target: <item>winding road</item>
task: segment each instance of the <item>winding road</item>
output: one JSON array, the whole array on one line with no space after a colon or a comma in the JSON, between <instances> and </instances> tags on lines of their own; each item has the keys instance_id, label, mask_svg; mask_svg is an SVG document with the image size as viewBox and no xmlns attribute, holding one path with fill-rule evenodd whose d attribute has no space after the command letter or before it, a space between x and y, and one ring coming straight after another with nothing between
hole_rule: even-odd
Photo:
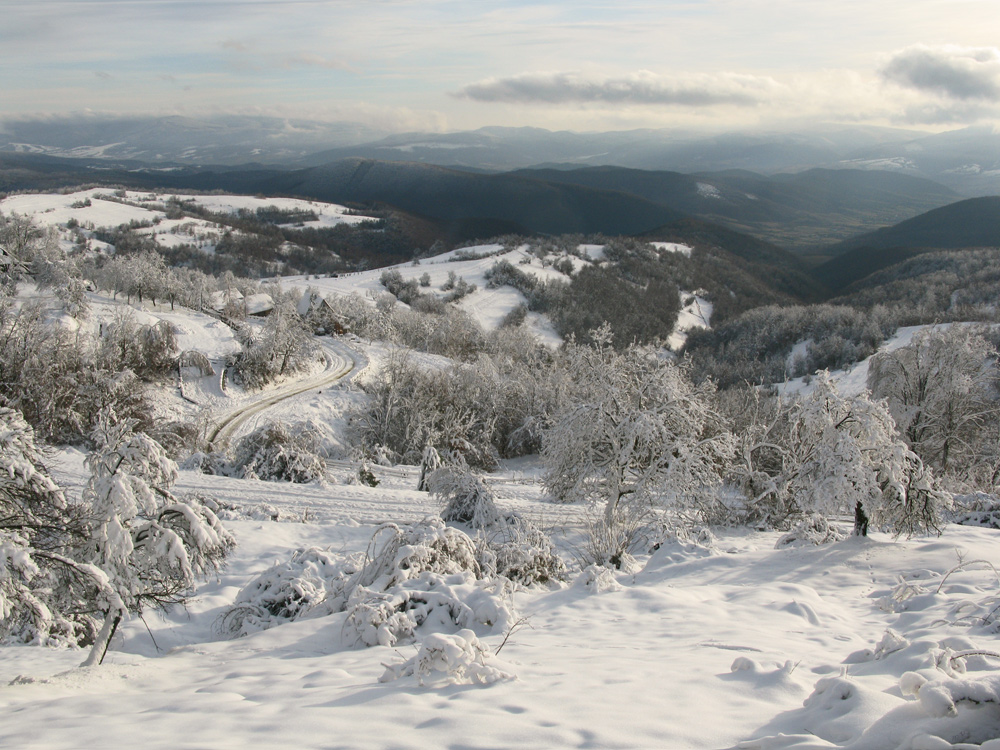
<instances>
[{"instance_id":1,"label":"winding road","mask_svg":"<svg viewBox=\"0 0 1000 750\"><path fill-rule=\"evenodd\" d=\"M262 398L223 414L209 434L209 442L214 450L224 450L237 432L247 421L283 401L311 390L326 388L341 381L355 372L358 362L358 355L340 340L325 340L320 344L326 363L325 369L319 374L281 387Z\"/></svg>"}]
</instances>

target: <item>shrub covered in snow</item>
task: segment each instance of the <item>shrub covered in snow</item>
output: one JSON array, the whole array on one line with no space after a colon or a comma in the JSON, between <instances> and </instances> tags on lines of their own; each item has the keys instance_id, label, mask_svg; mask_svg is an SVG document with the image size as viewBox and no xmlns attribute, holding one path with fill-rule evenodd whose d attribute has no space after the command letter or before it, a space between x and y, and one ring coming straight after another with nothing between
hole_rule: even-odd
<instances>
[{"instance_id":1,"label":"shrub covered in snow","mask_svg":"<svg viewBox=\"0 0 1000 750\"><path fill-rule=\"evenodd\" d=\"M500 520L500 513L496 505L493 493L481 477L471 472L467 466L453 464L443 466L429 475L427 485L433 496L444 504L441 515L444 520L467 524L469 527L481 529L497 525Z\"/></svg>"},{"instance_id":2,"label":"shrub covered in snow","mask_svg":"<svg viewBox=\"0 0 1000 750\"><path fill-rule=\"evenodd\" d=\"M337 556L329 551L314 547L297 549L288 561L276 564L247 584L238 594L233 606L227 610L216 624L218 631L228 634L240 636L271 627L284 621L294 620L309 613L327 598L328 593L344 585L345 579L359 571L360 561L357 556Z\"/></svg>"},{"instance_id":3,"label":"shrub covered in snow","mask_svg":"<svg viewBox=\"0 0 1000 750\"><path fill-rule=\"evenodd\" d=\"M962 525L979 526L996 529L1000 529L1000 498L995 494L979 492L955 497L953 510L948 515L948 519L953 523Z\"/></svg>"},{"instance_id":4,"label":"shrub covered in snow","mask_svg":"<svg viewBox=\"0 0 1000 750\"><path fill-rule=\"evenodd\" d=\"M497 525L482 531L477 540L479 558L482 568L490 575L499 575L513 582L527 586L565 580L567 573L565 564L556 551L551 539L536 526L519 514L507 514Z\"/></svg>"},{"instance_id":5,"label":"shrub covered in snow","mask_svg":"<svg viewBox=\"0 0 1000 750\"><path fill-rule=\"evenodd\" d=\"M483 627L487 629L504 628L513 620L504 580L483 580L474 542L462 532L432 518L406 527L388 523L377 529L363 555L338 556L320 549L297 550L290 561L273 566L248 584L238 595L235 604L217 621L220 631L237 636L299 618L346 612L344 635L346 643L369 646L402 644L415 638L421 626L433 631Z\"/></svg>"},{"instance_id":6,"label":"shrub covered in snow","mask_svg":"<svg viewBox=\"0 0 1000 750\"><path fill-rule=\"evenodd\" d=\"M593 593L602 593L623 590L622 586L615 577L614 571L604 565L591 564L584 568L572 583L574 587L585 589Z\"/></svg>"},{"instance_id":7,"label":"shrub covered in snow","mask_svg":"<svg viewBox=\"0 0 1000 750\"><path fill-rule=\"evenodd\" d=\"M379 681L384 683L408 676L416 676L419 684L489 684L506 679L512 679L513 675L490 663L494 658L487 646L481 642L472 630L464 629L454 634L433 633L427 636L420 645L417 654L404 662L387 666Z\"/></svg>"},{"instance_id":8,"label":"shrub covered in snow","mask_svg":"<svg viewBox=\"0 0 1000 750\"><path fill-rule=\"evenodd\" d=\"M781 536L776 544L776 548L797 546L822 545L842 540L847 536L822 516L815 513L794 524L791 530Z\"/></svg>"},{"instance_id":9,"label":"shrub covered in snow","mask_svg":"<svg viewBox=\"0 0 1000 750\"><path fill-rule=\"evenodd\" d=\"M287 425L280 422L271 422L258 428L238 442L235 448L231 467L233 472L245 478L302 483L307 483L326 477L326 467L320 452L318 430L309 422Z\"/></svg>"}]
</instances>

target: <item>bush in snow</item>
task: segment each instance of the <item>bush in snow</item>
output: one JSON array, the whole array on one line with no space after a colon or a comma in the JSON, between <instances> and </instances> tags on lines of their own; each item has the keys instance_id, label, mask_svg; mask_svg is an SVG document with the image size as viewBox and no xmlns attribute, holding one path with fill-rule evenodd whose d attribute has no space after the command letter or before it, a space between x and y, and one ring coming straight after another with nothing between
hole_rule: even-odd
<instances>
[{"instance_id":1,"label":"bush in snow","mask_svg":"<svg viewBox=\"0 0 1000 750\"><path fill-rule=\"evenodd\" d=\"M176 460L183 456L188 456L206 444L202 427L192 422L172 421L155 427L151 430L150 434L164 449L170 457Z\"/></svg>"},{"instance_id":2,"label":"bush in snow","mask_svg":"<svg viewBox=\"0 0 1000 750\"><path fill-rule=\"evenodd\" d=\"M506 679L513 679L513 675L490 663L493 656L488 647L479 640L473 631L464 629L454 634L444 634L436 633L426 636L414 657L396 665L386 665L386 670L379 680L384 683L408 676L416 676L419 685L432 684L489 684Z\"/></svg>"},{"instance_id":3,"label":"bush in snow","mask_svg":"<svg viewBox=\"0 0 1000 750\"><path fill-rule=\"evenodd\" d=\"M481 477L474 474L466 466L453 464L443 466L429 475L427 483L429 489L436 500L445 503L441 515L444 520L466 524L471 527L481 529L494 526L500 522L500 513L496 505L492 491Z\"/></svg>"},{"instance_id":4,"label":"bush in snow","mask_svg":"<svg viewBox=\"0 0 1000 750\"><path fill-rule=\"evenodd\" d=\"M818 514L813 514L794 524L791 530L781 536L776 544L776 548L814 545L818 546L843 540L846 536L839 529L834 526L824 517Z\"/></svg>"},{"instance_id":5,"label":"bush in snow","mask_svg":"<svg viewBox=\"0 0 1000 750\"><path fill-rule=\"evenodd\" d=\"M963 525L981 526L1000 530L1000 497L994 494L978 492L972 494L955 497L953 511L947 515L952 523Z\"/></svg>"},{"instance_id":6,"label":"bush in snow","mask_svg":"<svg viewBox=\"0 0 1000 750\"><path fill-rule=\"evenodd\" d=\"M287 425L280 422L272 422L258 428L238 442L233 453L232 470L244 478L301 483L307 483L326 477L326 465L320 454L318 430L309 422Z\"/></svg>"},{"instance_id":7,"label":"bush in snow","mask_svg":"<svg viewBox=\"0 0 1000 750\"><path fill-rule=\"evenodd\" d=\"M623 586L619 583L611 569L603 565L591 564L584 568L574 581L573 586L577 588L581 588L597 594L622 590Z\"/></svg>"},{"instance_id":8,"label":"bush in snow","mask_svg":"<svg viewBox=\"0 0 1000 750\"><path fill-rule=\"evenodd\" d=\"M156 380L164 377L176 368L179 354L174 329L165 319L153 325L143 325L138 322L131 308L118 308L111 323L103 325L99 360L103 366L113 371L129 370L144 380Z\"/></svg>"},{"instance_id":9,"label":"bush in snow","mask_svg":"<svg viewBox=\"0 0 1000 750\"><path fill-rule=\"evenodd\" d=\"M515 583L527 586L565 580L567 573L566 567L548 536L528 520L516 513L512 513L503 517L498 524L482 531L477 538L478 555L481 566L488 576L501 576Z\"/></svg>"},{"instance_id":10,"label":"bush in snow","mask_svg":"<svg viewBox=\"0 0 1000 750\"><path fill-rule=\"evenodd\" d=\"M236 604L220 618L218 625L223 632L237 635L303 617L346 612L344 637L349 643L370 646L395 644L412 640L423 625L434 631L474 627L505 628L512 620L504 582L483 580L474 542L460 530L445 526L441 519L430 519L408 526L385 524L377 529L363 555L335 556L321 550L298 550L290 562L276 565L248 584L237 597Z\"/></svg>"},{"instance_id":11,"label":"bush in snow","mask_svg":"<svg viewBox=\"0 0 1000 750\"><path fill-rule=\"evenodd\" d=\"M191 454L180 464L181 469L192 470L208 475L227 476L231 475L230 458L223 452L210 452L206 453L198 451Z\"/></svg>"},{"instance_id":12,"label":"bush in snow","mask_svg":"<svg viewBox=\"0 0 1000 750\"><path fill-rule=\"evenodd\" d=\"M284 621L294 620L309 613L327 598L328 593L346 585L346 578L357 573L361 562L355 557L337 556L327 550L311 547L296 550L288 561L276 564L247 584L238 594L233 605L216 622L217 631L228 635L241 636L271 627Z\"/></svg>"},{"instance_id":13,"label":"bush in snow","mask_svg":"<svg viewBox=\"0 0 1000 750\"><path fill-rule=\"evenodd\" d=\"M576 551L582 567L594 565L599 566L609 565L619 570L630 571L635 567L635 559L631 553L641 547L644 552L648 547L651 516L651 511L645 508L625 507L609 520L606 515L592 516L587 519L586 534L582 547Z\"/></svg>"}]
</instances>

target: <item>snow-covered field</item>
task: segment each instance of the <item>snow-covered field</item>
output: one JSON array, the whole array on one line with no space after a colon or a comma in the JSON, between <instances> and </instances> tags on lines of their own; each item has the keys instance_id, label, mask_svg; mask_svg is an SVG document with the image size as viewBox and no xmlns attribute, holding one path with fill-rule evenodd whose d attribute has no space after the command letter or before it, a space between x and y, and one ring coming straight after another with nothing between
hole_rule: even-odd
<instances>
[{"instance_id":1,"label":"snow-covered field","mask_svg":"<svg viewBox=\"0 0 1000 750\"><path fill-rule=\"evenodd\" d=\"M94 229L111 229L132 223L140 226L138 233L151 235L160 246L168 248L184 244L194 245L204 252L211 253L227 228L213 222L197 218L167 219L167 200L175 198L183 204L199 206L213 212L234 214L241 210L253 211L266 208L315 214L316 218L301 222L303 228L327 228L342 224L359 224L372 218L351 214L346 207L335 204L288 198L260 198L249 196L166 194L94 188L64 194L56 193L18 194L0 200L0 213L30 215L41 227L52 227L60 230L60 240L67 249L73 245L74 235L67 230L67 223L75 222L88 238ZM103 244L92 240L92 245L99 248Z\"/></svg>"},{"instance_id":2,"label":"snow-covered field","mask_svg":"<svg viewBox=\"0 0 1000 750\"><path fill-rule=\"evenodd\" d=\"M234 640L217 635L213 624L250 579L301 546L321 546L339 553L363 551L378 521L412 521L439 511L426 493L414 492L415 473L376 468L379 488L339 483L306 487L208 477L183 471L179 489L198 489L240 509L245 519L226 522L240 542L225 571L202 585L186 607L131 620L101 667L78 668L82 652L11 646L0 652L0 697L6 719L0 725L0 746L37 749L132 745L150 748L236 748L248 746L311 748L726 748L758 737L746 747L952 747L910 738L930 732L957 740L963 729L974 744L1000 736L996 657L975 655L948 662L955 680L934 665L965 649L997 650L995 632L961 616L988 611L1000 587L994 573L974 566L938 583L960 558L997 560L1000 543L995 530L949 526L941 538L898 540L879 535L816 547L774 549L777 534L732 530L711 541L665 543L633 574L579 575L569 585L518 590L512 600L522 622L492 663L515 677L487 685L420 682L414 676L380 683L385 667L413 656L416 646L356 648L348 639L344 613L304 619ZM501 506L520 509L551 528L571 563L584 509L545 504L534 485L505 476L493 481ZM994 675L992 702L960 702L950 718L947 703L902 694L899 677L914 670L961 693L963 679ZM495 651L507 633L481 626L477 634ZM60 475L80 472L80 455L69 453L59 464Z\"/></svg>"}]
</instances>

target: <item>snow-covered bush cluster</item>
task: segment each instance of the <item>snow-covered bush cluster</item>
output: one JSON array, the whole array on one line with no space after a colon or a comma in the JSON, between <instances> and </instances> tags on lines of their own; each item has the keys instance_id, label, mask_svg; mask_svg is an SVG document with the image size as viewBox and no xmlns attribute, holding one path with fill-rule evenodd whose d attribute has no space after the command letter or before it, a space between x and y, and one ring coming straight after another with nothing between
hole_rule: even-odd
<instances>
[{"instance_id":1,"label":"snow-covered bush cluster","mask_svg":"<svg viewBox=\"0 0 1000 750\"><path fill-rule=\"evenodd\" d=\"M395 351L374 376L362 384L372 399L353 419L358 442L369 452L385 451L395 461L417 465L429 445L444 455L457 453L472 468L495 470L498 458L508 458L539 452L542 430L561 399L564 388L564 369L523 329L500 329L490 336L486 349L472 364L457 364L445 369L423 367L405 351Z\"/></svg>"},{"instance_id":2,"label":"snow-covered bush cluster","mask_svg":"<svg viewBox=\"0 0 1000 750\"><path fill-rule=\"evenodd\" d=\"M322 432L318 425L308 422L289 424L281 422L269 422L259 427L238 441L233 451L233 456L227 472L249 479L306 483L324 478L327 472L322 449ZM206 455L204 467L210 469L205 473L219 473L213 470L213 462Z\"/></svg>"},{"instance_id":3,"label":"snow-covered bush cluster","mask_svg":"<svg viewBox=\"0 0 1000 750\"><path fill-rule=\"evenodd\" d=\"M241 635L292 620L344 612L344 641L350 645L391 645L413 641L423 629L429 632L467 628L501 631L512 622L507 583L502 579L483 579L473 540L457 529L446 526L440 519L431 518L405 527L386 523L377 529L364 554L335 555L321 549L298 550L290 561L273 566L247 585L238 595L235 604L218 620L219 630L232 635Z\"/></svg>"},{"instance_id":4,"label":"snow-covered bush cluster","mask_svg":"<svg viewBox=\"0 0 1000 750\"><path fill-rule=\"evenodd\" d=\"M812 514L794 523L791 529L780 537L776 543L776 547L819 546L843 540L846 536L825 517L819 514Z\"/></svg>"},{"instance_id":5,"label":"snow-covered bush cluster","mask_svg":"<svg viewBox=\"0 0 1000 750\"><path fill-rule=\"evenodd\" d=\"M951 522L962 525L972 525L1000 529L1000 496L983 491L955 497L952 512L947 516Z\"/></svg>"},{"instance_id":6,"label":"snow-covered bush cluster","mask_svg":"<svg viewBox=\"0 0 1000 750\"><path fill-rule=\"evenodd\" d=\"M300 618L315 610L320 603L326 601L328 593L340 590L346 585L344 581L360 570L358 556L338 556L328 550L310 547L296 550L288 561L277 563L251 581L240 590L233 605L221 617L216 625L219 631L230 635L241 636ZM328 614L344 602L339 601L324 608L323 614Z\"/></svg>"},{"instance_id":7,"label":"snow-covered bush cluster","mask_svg":"<svg viewBox=\"0 0 1000 750\"><path fill-rule=\"evenodd\" d=\"M548 536L527 519L516 513L503 514L497 506L493 492L484 480L460 463L449 463L428 474L427 485L432 494L442 506L441 517L446 521L462 524L477 531L476 539L477 553L481 569L490 577L500 576L520 585L530 585L565 579L566 568Z\"/></svg>"},{"instance_id":8,"label":"snow-covered bush cluster","mask_svg":"<svg viewBox=\"0 0 1000 750\"><path fill-rule=\"evenodd\" d=\"M566 580L567 568L548 535L526 518L516 513L510 513L503 516L495 525L482 529L476 539L479 561L484 573L490 576L500 576L520 585L528 586Z\"/></svg>"}]
</instances>

